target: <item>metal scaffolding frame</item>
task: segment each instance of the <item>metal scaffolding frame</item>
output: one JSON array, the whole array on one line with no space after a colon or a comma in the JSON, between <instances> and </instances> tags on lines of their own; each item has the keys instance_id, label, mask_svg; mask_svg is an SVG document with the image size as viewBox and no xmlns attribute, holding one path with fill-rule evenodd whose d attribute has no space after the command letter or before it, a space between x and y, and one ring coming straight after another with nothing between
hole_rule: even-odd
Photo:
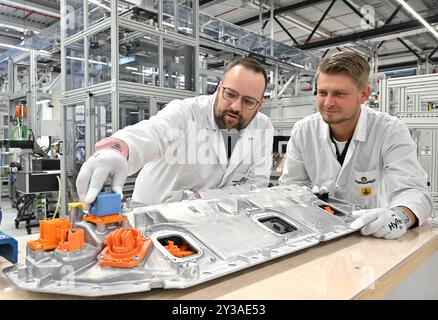
<instances>
[{"instance_id":1,"label":"metal scaffolding frame","mask_svg":"<svg viewBox=\"0 0 438 320\"><path fill-rule=\"evenodd\" d=\"M199 55L199 31L197 27L199 5L197 1L193 1L193 37L185 35L163 28L163 5L159 0L158 15L158 23L156 27L134 22L117 14L113 14L96 23L89 25L88 1L83 0L83 29L68 37L66 36L68 14L67 9L68 0L61 0L61 54L62 85L61 112L61 122L63 126L64 155L61 164L62 198L62 212L67 212L68 174L68 162L73 160L66 154L73 141L68 141L67 109L72 106L80 104L84 106L85 118L85 154L88 158L96 141L94 126L96 114L93 103L93 97L111 95L111 114L112 132L119 130L119 95L132 95L150 97L150 116L158 111L157 102L168 102L176 97L183 98L195 96L196 92L187 90L168 88L164 87L163 56L163 50L164 40L176 41L180 44L190 46L195 49L194 66L194 78L195 88L199 87L198 75ZM158 45L159 65L159 86L128 82L119 79L119 31L122 27L137 32L158 35L159 39ZM111 80L101 83L91 85L89 77L89 62L90 58L89 39L94 35L109 29L111 33ZM67 90L67 47L76 43L83 43L84 79L84 84L82 88ZM118 12L119 2L114 0L111 3L111 12Z\"/></svg>"},{"instance_id":2,"label":"metal scaffolding frame","mask_svg":"<svg viewBox=\"0 0 438 320\"><path fill-rule=\"evenodd\" d=\"M417 152L419 157L430 157L430 169L426 170L429 176L430 190L434 203L433 221L438 221L438 74L427 74L414 76L396 78L382 79L379 84L379 110L395 116L401 119L409 128L415 141L420 147L421 132L427 133L430 137L430 149L427 153L418 148ZM431 104L436 106L430 109Z\"/></svg>"},{"instance_id":3,"label":"metal scaffolding frame","mask_svg":"<svg viewBox=\"0 0 438 320\"><path fill-rule=\"evenodd\" d=\"M178 18L184 14L187 16L187 8L175 3L173 9L174 26L169 28L168 17L163 1L158 1L158 13L147 8L134 7L148 14L155 15L153 23L143 23L130 19L131 9L119 13L119 1L111 1L111 11L104 15L102 19L90 22L89 2L85 0L77 12L67 12L67 6L70 0L61 0L61 62L62 78L61 119L63 126L64 155L61 166L62 176L62 211L66 212L67 197L68 163L72 157L68 153L72 146L66 131L72 129L68 125L68 108L79 105L84 110L85 142L85 158L92 154L92 147L99 137L95 136L94 127L96 113L94 103L96 97L111 95L111 133L120 129L120 97L124 95L149 97L149 115L154 115L159 109L159 104L170 101L177 97L183 99L204 92L206 76L211 70L200 70L200 45L204 51L209 47L242 56L253 55L269 64L276 65L272 78L279 79L279 69L296 72L316 66L316 58L299 50L243 29L222 20L199 13L199 1L192 1L188 20L182 20L189 28L180 25ZM119 38L121 30L136 33L133 37L146 35L152 37L158 51L156 68L157 82L150 84L120 80L120 61ZM194 56L189 65L185 63L184 70L192 81L188 87L184 84L184 90L167 87L165 81L169 81L171 75L165 72L165 46L170 43L176 43L185 47L184 57ZM110 57L110 61L97 62L111 69L111 79L98 83L92 83L91 67L93 53L89 43L92 38L110 29L110 40L111 52L103 58ZM68 71L67 59L68 49L78 55L74 59L82 61L80 71L84 73L79 87L72 87L67 78L67 72L73 75L73 70ZM78 11L81 18L78 29L74 28L75 33L67 32L67 19L78 18ZM277 80L274 86L274 98L279 90ZM262 53L254 53L261 45Z\"/></svg>"}]
</instances>

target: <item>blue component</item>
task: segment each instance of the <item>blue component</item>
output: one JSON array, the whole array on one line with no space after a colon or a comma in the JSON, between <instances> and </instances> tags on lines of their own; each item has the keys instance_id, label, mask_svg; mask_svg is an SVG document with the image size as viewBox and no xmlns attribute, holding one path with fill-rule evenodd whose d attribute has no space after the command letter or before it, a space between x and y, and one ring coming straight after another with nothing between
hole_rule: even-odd
<instances>
[{"instance_id":1,"label":"blue component","mask_svg":"<svg viewBox=\"0 0 438 320\"><path fill-rule=\"evenodd\" d=\"M15 239L4 233L0 231L0 256L4 257L11 262L15 264L18 260L18 243Z\"/></svg>"},{"instance_id":2,"label":"blue component","mask_svg":"<svg viewBox=\"0 0 438 320\"><path fill-rule=\"evenodd\" d=\"M89 213L98 216L104 216L108 215L117 214L121 212L121 198L120 194L112 192L102 192L98 194L98 195L95 201L91 206Z\"/></svg>"}]
</instances>

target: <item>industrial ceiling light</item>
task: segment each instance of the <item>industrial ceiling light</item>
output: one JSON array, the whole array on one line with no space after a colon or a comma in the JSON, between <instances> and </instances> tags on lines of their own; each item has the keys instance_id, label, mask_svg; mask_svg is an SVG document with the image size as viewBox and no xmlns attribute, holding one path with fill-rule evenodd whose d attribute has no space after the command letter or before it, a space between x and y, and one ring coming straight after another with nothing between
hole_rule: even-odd
<instances>
[{"instance_id":1,"label":"industrial ceiling light","mask_svg":"<svg viewBox=\"0 0 438 320\"><path fill-rule=\"evenodd\" d=\"M19 32L24 32L25 30L25 28L16 26L11 26L7 24L1 23L0 22L0 27L7 28L6 32L7 31L10 29L12 29Z\"/></svg>"},{"instance_id":2,"label":"industrial ceiling light","mask_svg":"<svg viewBox=\"0 0 438 320\"><path fill-rule=\"evenodd\" d=\"M410 6L403 0L397 0L401 5L427 28L438 40L438 32L427 22Z\"/></svg>"},{"instance_id":3,"label":"industrial ceiling light","mask_svg":"<svg viewBox=\"0 0 438 320\"><path fill-rule=\"evenodd\" d=\"M3 43L0 43L0 47L3 47L11 49L17 49L23 51L30 51L30 49L22 47L14 46L16 45L11 45Z\"/></svg>"}]
</instances>

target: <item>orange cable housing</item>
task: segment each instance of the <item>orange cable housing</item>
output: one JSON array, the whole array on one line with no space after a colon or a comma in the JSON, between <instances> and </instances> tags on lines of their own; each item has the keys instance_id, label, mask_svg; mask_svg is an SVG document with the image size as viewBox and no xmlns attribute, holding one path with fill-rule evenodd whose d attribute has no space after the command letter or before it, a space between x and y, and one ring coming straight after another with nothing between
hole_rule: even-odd
<instances>
[{"instance_id":1,"label":"orange cable housing","mask_svg":"<svg viewBox=\"0 0 438 320\"><path fill-rule=\"evenodd\" d=\"M57 250L70 252L78 250L83 248L84 246L84 230L79 228L74 228L76 229L70 229L61 235L61 240L57 248Z\"/></svg>"},{"instance_id":2,"label":"orange cable housing","mask_svg":"<svg viewBox=\"0 0 438 320\"><path fill-rule=\"evenodd\" d=\"M106 247L102 251L100 254L99 264L102 266L118 267L123 268L132 268L142 262L147 253L153 244L152 240L146 240L143 235L138 229L130 228L121 228L114 231L106 237L105 242Z\"/></svg>"},{"instance_id":3,"label":"orange cable housing","mask_svg":"<svg viewBox=\"0 0 438 320\"><path fill-rule=\"evenodd\" d=\"M30 241L26 244L35 251L45 251L54 249L57 247L63 236L70 228L70 222L65 218L55 218L57 219L45 220L40 220L40 238L37 240Z\"/></svg>"},{"instance_id":4,"label":"orange cable housing","mask_svg":"<svg viewBox=\"0 0 438 320\"><path fill-rule=\"evenodd\" d=\"M85 214L83 218L85 220L91 223L98 224L107 224L119 222L123 221L128 220L126 217L121 214L116 214L104 216L98 216L90 214Z\"/></svg>"},{"instance_id":5,"label":"orange cable housing","mask_svg":"<svg viewBox=\"0 0 438 320\"><path fill-rule=\"evenodd\" d=\"M181 258L182 257L184 257L195 254L194 253L194 252L190 250L190 248L187 244L183 244L179 246L174 244L174 241L168 240L168 245L164 247L173 255L173 256Z\"/></svg>"}]
</instances>

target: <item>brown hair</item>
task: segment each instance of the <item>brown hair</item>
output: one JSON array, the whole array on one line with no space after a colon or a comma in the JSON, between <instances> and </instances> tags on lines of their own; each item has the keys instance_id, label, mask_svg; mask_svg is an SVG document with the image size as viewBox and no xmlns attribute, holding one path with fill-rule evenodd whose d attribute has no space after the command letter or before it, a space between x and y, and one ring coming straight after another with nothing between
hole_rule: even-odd
<instances>
[{"instance_id":1,"label":"brown hair","mask_svg":"<svg viewBox=\"0 0 438 320\"><path fill-rule=\"evenodd\" d=\"M318 67L316 78L318 77L319 73L330 74L328 75L341 74L349 75L360 90L368 84L370 69L370 65L362 56L357 53L353 52L338 52L322 60Z\"/></svg>"},{"instance_id":2,"label":"brown hair","mask_svg":"<svg viewBox=\"0 0 438 320\"><path fill-rule=\"evenodd\" d=\"M268 79L266 70L264 66L258 61L256 59L250 58L244 57L246 58L241 58L231 61L228 65L225 71L224 75L234 67L240 65L244 66L244 67L257 73L261 73L263 76L265 80L265 87L264 89L265 91L268 83Z\"/></svg>"}]
</instances>

